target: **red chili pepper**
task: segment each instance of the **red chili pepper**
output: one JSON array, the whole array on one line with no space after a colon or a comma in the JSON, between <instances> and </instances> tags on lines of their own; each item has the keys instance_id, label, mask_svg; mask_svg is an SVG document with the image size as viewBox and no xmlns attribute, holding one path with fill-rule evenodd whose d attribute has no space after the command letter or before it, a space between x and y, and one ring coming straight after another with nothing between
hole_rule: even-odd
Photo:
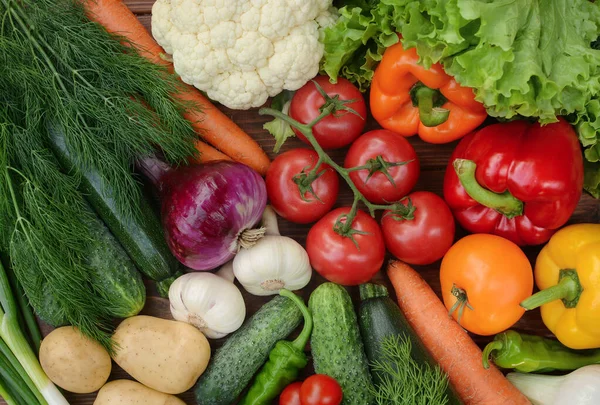
<instances>
[{"instance_id":1,"label":"red chili pepper","mask_svg":"<svg viewBox=\"0 0 600 405\"><path fill-rule=\"evenodd\" d=\"M473 233L492 233L506 238L520 245L537 245L547 242L555 231L567 222L575 209L581 196L583 184L583 158L576 133L566 121L562 119L558 122L543 126L522 121L494 124L468 135L461 140L451 156L444 180L444 197L462 227Z\"/></svg>"}]
</instances>

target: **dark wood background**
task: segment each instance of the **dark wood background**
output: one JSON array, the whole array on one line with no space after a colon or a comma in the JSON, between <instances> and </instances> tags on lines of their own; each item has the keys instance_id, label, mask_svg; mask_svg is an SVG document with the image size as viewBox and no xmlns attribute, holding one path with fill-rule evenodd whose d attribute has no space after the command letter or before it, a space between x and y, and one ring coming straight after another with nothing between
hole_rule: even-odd
<instances>
[{"instance_id":1,"label":"dark wood background","mask_svg":"<svg viewBox=\"0 0 600 405\"><path fill-rule=\"evenodd\" d=\"M444 145L427 144L412 136L410 141L414 147L420 160L421 168L421 177L414 190L425 190L434 192L441 196L444 172L447 162L456 142ZM256 109L244 111L236 111L220 107L229 117L259 142L272 159L276 155L272 152L274 141L261 127L269 118L259 116ZM600 223L600 202L585 193L569 222L574 223L589 222ZM148 300L142 313L166 318L170 318L168 301L158 297L154 286L148 282ZM542 322L537 309L524 315L514 328L524 332L548 336L552 336ZM152 0L125 0L126 3L148 29L150 29ZM304 244L310 225L298 225L279 219L281 234L289 236ZM429 266L416 266L416 268L440 296L439 275L439 261ZM249 316L271 298L253 296L247 293L242 288ZM67 394L67 399L73 404L93 404L96 394L80 395ZM315 272L309 285L300 292L307 302L311 291L324 280ZM349 206L353 199L349 189L343 187L336 206ZM306 145L293 137L283 146L282 151ZM131 378L113 363L113 371L110 379ZM533 264L540 247L529 247L524 249ZM196 404L192 391L179 395L187 404ZM342 164L346 149L341 149L330 153L338 162ZM393 291L381 271L375 276L374 281L386 284ZM491 338L472 336L479 345L485 345ZM354 288L348 288L356 304L358 301L358 290ZM378 128L377 124L370 116L366 129ZM215 340L210 342L213 350L220 346L221 340ZM464 235L460 227L457 231L457 239ZM305 371L305 375L313 372L310 365ZM50 329L42 325L45 335Z\"/></svg>"}]
</instances>

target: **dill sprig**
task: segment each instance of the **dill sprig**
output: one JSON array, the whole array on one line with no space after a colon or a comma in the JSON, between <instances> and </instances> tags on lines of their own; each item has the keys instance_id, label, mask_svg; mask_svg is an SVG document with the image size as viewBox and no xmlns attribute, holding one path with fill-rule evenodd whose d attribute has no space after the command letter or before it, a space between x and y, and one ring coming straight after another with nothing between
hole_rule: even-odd
<instances>
[{"instance_id":1,"label":"dill sprig","mask_svg":"<svg viewBox=\"0 0 600 405\"><path fill-rule=\"evenodd\" d=\"M195 105L178 102L171 96L181 89L181 82L164 68L144 59L124 39L108 33L99 24L89 21L79 0L0 0L0 173L0 248L10 254L12 266L34 308L42 308L46 294L50 294L62 311L60 316L109 348L111 327L108 304L94 290L91 271L86 264L86 249L92 234L89 228L91 214L79 189L79 175L62 168L51 152L49 128L59 128L71 153L78 161L76 166L99 172L104 186L110 185L117 208L123 216L139 216L137 202L141 198L138 180L132 173L136 158L152 153L159 147L169 163L180 164L196 153L192 142L197 138L191 125L181 114Z\"/></svg>"},{"instance_id":2,"label":"dill sprig","mask_svg":"<svg viewBox=\"0 0 600 405\"><path fill-rule=\"evenodd\" d=\"M382 340L381 353L383 360L375 361L371 366L372 372L380 377L380 382L373 389L373 394L378 405L445 405L449 402L446 392L448 385L447 375L438 366L433 367L428 364L420 364L411 356L412 346L410 339L406 336L390 335Z\"/></svg>"}]
</instances>

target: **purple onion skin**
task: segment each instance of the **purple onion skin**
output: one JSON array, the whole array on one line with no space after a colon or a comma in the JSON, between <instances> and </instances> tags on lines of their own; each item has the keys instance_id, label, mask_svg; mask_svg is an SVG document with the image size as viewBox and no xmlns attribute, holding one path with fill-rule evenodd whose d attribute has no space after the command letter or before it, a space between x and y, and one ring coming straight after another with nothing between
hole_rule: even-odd
<instances>
[{"instance_id":1,"label":"purple onion skin","mask_svg":"<svg viewBox=\"0 0 600 405\"><path fill-rule=\"evenodd\" d=\"M238 238L242 231L253 227L260 222L267 200L266 183L259 174L249 167L238 162L218 161L200 165L185 166L169 171L161 180L162 186L162 222L168 244L172 252L179 261L192 270L209 270L217 268L232 259L238 250Z\"/></svg>"}]
</instances>

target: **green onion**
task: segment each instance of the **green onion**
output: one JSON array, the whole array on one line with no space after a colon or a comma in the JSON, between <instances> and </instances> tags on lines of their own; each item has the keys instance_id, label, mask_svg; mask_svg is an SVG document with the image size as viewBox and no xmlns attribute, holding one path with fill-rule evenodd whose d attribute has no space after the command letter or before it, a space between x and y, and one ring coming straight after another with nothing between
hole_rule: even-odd
<instances>
[{"instance_id":1,"label":"green onion","mask_svg":"<svg viewBox=\"0 0 600 405\"><path fill-rule=\"evenodd\" d=\"M41 405L68 405L68 402L47 376L43 370L37 358L19 327L18 318L18 309L11 290L7 274L3 266L0 263L0 337L6 344L34 385L33 393ZM15 381L7 381L6 376L2 375L5 383L21 387L25 374ZM11 365L6 356L0 356L0 360L5 359L7 365ZM4 365L0 365L3 370L5 369Z\"/></svg>"}]
</instances>

